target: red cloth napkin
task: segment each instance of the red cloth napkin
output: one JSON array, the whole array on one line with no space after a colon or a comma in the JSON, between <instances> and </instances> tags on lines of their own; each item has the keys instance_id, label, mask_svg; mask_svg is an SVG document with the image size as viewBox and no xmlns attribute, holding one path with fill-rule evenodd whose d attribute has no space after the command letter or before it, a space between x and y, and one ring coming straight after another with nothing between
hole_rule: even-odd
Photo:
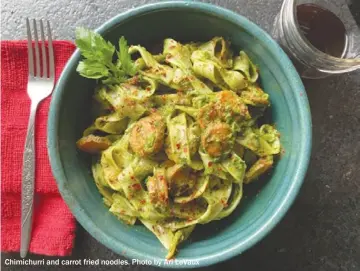
<instances>
[{"instance_id":1,"label":"red cloth napkin","mask_svg":"<svg viewBox=\"0 0 360 271\"><path fill-rule=\"evenodd\" d=\"M20 250L21 191L22 160L30 108L30 100L27 94L28 68L27 47L27 41L2 41L1 47L1 171L1 250L5 252ZM71 254L75 233L75 220L59 193L50 166L46 147L47 131L47 120L50 96L40 104L37 112L35 133L36 141L36 173L35 181L36 201L34 201L34 216L31 241L29 251L38 254L63 256ZM75 47L72 43L64 41L54 41L56 75L57 79Z\"/></svg>"}]
</instances>

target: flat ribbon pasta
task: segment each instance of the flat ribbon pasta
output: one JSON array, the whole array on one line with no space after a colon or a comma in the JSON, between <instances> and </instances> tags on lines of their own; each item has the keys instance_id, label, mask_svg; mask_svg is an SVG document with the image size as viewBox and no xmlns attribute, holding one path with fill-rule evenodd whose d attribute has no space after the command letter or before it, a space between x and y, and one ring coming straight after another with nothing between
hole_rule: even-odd
<instances>
[{"instance_id":1,"label":"flat ribbon pasta","mask_svg":"<svg viewBox=\"0 0 360 271\"><path fill-rule=\"evenodd\" d=\"M164 39L161 53L153 54L140 44L121 48L120 58L128 62L123 67L123 78L116 78L116 70L112 70L112 81L103 80L101 85L96 87L93 98L92 122L77 142L78 149L93 155L92 172L96 186L109 212L130 226L140 222L153 233L168 251L166 259L173 258L177 249L195 229L197 224L205 224L228 217L240 204L243 194L243 185L253 182L270 170L281 148L279 131L269 124L258 125L258 121L270 105L269 95L258 85L259 70L244 51L235 56L229 42L219 36L205 42L181 43L171 38ZM122 67L122 62L116 62L118 67Z\"/></svg>"}]
</instances>

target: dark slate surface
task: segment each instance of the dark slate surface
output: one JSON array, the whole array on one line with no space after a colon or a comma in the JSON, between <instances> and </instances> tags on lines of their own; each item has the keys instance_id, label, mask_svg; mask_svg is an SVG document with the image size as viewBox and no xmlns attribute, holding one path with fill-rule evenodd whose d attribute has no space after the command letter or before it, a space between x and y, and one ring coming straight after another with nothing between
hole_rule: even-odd
<instances>
[{"instance_id":1,"label":"dark slate surface","mask_svg":"<svg viewBox=\"0 0 360 271\"><path fill-rule=\"evenodd\" d=\"M207 268L203 270L292 271L360 271L360 265L360 71L315 81L304 81L310 101L313 119L313 149L310 167L299 196L291 209L275 230L257 245L240 256L221 264ZM111 17L129 8L153 1L139 0L85 0L2 0L1 19L2 39L23 39L25 35L24 21L26 17L50 19L53 23L56 39L73 39L75 26L86 26L94 29ZM214 0L208 1L226 7L246 16L269 32L275 16L283 0ZM73 254L69 259L117 259L121 258L96 241L79 226ZM2 254L1 267L5 270L63 270L64 267L48 266L43 267L5 266L5 259L19 258L17 254ZM136 266L103 266L82 266L77 270L137 270L148 271L157 269L152 267ZM30 255L31 259L57 259L55 258Z\"/></svg>"}]
</instances>

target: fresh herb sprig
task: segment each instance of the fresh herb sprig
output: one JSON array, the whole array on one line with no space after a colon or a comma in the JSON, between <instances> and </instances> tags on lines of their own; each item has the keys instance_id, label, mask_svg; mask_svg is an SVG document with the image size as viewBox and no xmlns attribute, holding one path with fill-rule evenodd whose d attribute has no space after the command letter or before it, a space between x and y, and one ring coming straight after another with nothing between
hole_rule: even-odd
<instances>
[{"instance_id":1,"label":"fresh herb sprig","mask_svg":"<svg viewBox=\"0 0 360 271\"><path fill-rule=\"evenodd\" d=\"M75 43L82 55L84 59L80 61L77 67L77 71L81 76L92 79L101 79L102 83L112 85L121 83L125 81L130 77L135 75L137 71L136 67L129 53L129 48L126 39L122 36L119 40L119 50L117 51L114 45L108 41L107 41L99 34L85 28L80 27L76 29L76 38ZM115 51L118 59L114 62L114 55Z\"/></svg>"}]
</instances>

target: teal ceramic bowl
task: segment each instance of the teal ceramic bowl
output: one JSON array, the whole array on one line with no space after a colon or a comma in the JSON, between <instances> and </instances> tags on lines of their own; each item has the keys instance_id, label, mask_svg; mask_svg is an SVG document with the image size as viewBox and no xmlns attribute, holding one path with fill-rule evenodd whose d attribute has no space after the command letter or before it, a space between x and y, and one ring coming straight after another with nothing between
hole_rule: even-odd
<instances>
[{"instance_id":1,"label":"teal ceramic bowl","mask_svg":"<svg viewBox=\"0 0 360 271\"><path fill-rule=\"evenodd\" d=\"M272 173L267 179L244 187L245 196L238 209L228 218L197 227L189 240L182 244L176 258L178 262L164 263L165 250L153 234L140 225L130 227L123 224L107 211L97 190L90 172L90 163L88 157L76 149L75 143L89 123L89 105L95 82L80 77L75 70L81 56L79 50L75 52L67 64L58 82L52 97L48 125L48 147L52 169L62 196L81 225L97 240L115 252L129 258L143 260L155 265L155 260L161 262L163 267L182 268L189 268L210 265L228 259L245 251L269 233L286 213L298 193L308 166L312 139L311 130L311 119L308 101L303 85L293 65L277 43L272 40L268 34L247 19L235 13L212 5L194 2L183 1L175 2L171 1L143 6L118 15L101 26L97 31L116 45L119 36L124 35L131 44L150 44L158 42L167 36L183 41L196 41L210 39L215 36L223 36L231 40L235 50L244 49L259 67L261 72L261 83L266 92L270 94L272 105L268 113L282 134L281 141L285 151Z\"/></svg>"}]
</instances>

